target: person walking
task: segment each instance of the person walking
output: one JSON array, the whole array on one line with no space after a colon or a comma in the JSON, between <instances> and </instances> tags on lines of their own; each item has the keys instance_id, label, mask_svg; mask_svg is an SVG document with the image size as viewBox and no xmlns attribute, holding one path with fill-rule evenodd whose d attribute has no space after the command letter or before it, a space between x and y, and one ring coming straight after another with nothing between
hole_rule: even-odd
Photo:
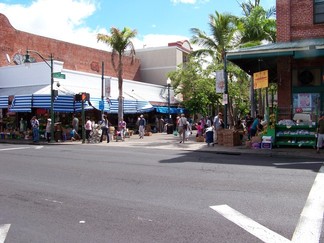
<instances>
[{"instance_id":1,"label":"person walking","mask_svg":"<svg viewBox=\"0 0 324 243\"><path fill-rule=\"evenodd\" d=\"M223 121L223 115L220 111L218 114L218 115L215 116L213 120L213 124L214 130L213 136L214 144L218 144L218 136L217 136L220 130L223 129L224 124Z\"/></svg>"},{"instance_id":2,"label":"person walking","mask_svg":"<svg viewBox=\"0 0 324 243\"><path fill-rule=\"evenodd\" d=\"M47 120L46 129L45 127L46 134L46 138L48 143L50 142L51 138L51 120L49 117Z\"/></svg>"},{"instance_id":3,"label":"person walking","mask_svg":"<svg viewBox=\"0 0 324 243\"><path fill-rule=\"evenodd\" d=\"M38 143L39 141L39 122L36 116L33 116L30 122L31 122L33 137L33 141L34 143Z\"/></svg>"},{"instance_id":4,"label":"person walking","mask_svg":"<svg viewBox=\"0 0 324 243\"><path fill-rule=\"evenodd\" d=\"M144 117L142 116L144 115L141 115L138 121L139 129L139 138L142 139L144 138L145 131L146 121Z\"/></svg>"},{"instance_id":5,"label":"person walking","mask_svg":"<svg viewBox=\"0 0 324 243\"><path fill-rule=\"evenodd\" d=\"M321 152L320 151L320 148L322 148L324 139L324 112L323 112L320 117L318 122L317 135L317 153Z\"/></svg>"},{"instance_id":6,"label":"person walking","mask_svg":"<svg viewBox=\"0 0 324 243\"><path fill-rule=\"evenodd\" d=\"M124 138L126 130L126 123L122 118L119 122L118 126L120 134L122 141L124 141Z\"/></svg>"},{"instance_id":7,"label":"person walking","mask_svg":"<svg viewBox=\"0 0 324 243\"><path fill-rule=\"evenodd\" d=\"M79 120L75 114L73 114L72 125L72 131L73 137L72 137L73 139L72 140L76 139L79 140L80 138L79 133L78 135L79 124Z\"/></svg>"},{"instance_id":8,"label":"person walking","mask_svg":"<svg viewBox=\"0 0 324 243\"><path fill-rule=\"evenodd\" d=\"M91 122L90 117L87 117L86 120L87 120L84 126L85 126L86 138L86 139L89 144L90 140L90 136L92 129L92 120Z\"/></svg>"},{"instance_id":9,"label":"person walking","mask_svg":"<svg viewBox=\"0 0 324 243\"><path fill-rule=\"evenodd\" d=\"M104 141L103 140L103 136L106 135L107 139L107 143L111 142L110 141L109 134L109 123L108 119L106 115L104 115L102 120L100 124L101 126L102 133L101 134L100 142Z\"/></svg>"},{"instance_id":10,"label":"person walking","mask_svg":"<svg viewBox=\"0 0 324 243\"><path fill-rule=\"evenodd\" d=\"M178 126L180 139L180 143L184 143L185 141L185 135L187 128L188 124L187 126L187 119L184 114L181 114L181 117L179 118L179 122Z\"/></svg>"}]
</instances>

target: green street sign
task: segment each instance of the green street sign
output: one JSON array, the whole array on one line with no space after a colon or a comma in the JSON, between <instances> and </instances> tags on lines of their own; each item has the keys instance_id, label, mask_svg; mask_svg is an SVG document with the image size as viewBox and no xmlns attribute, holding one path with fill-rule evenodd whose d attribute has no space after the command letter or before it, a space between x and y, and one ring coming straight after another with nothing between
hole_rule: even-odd
<instances>
[{"instance_id":1,"label":"green street sign","mask_svg":"<svg viewBox=\"0 0 324 243\"><path fill-rule=\"evenodd\" d=\"M61 79L65 79L66 77L66 75L61 73L62 72L55 72L54 74L53 72L53 77L56 78Z\"/></svg>"}]
</instances>

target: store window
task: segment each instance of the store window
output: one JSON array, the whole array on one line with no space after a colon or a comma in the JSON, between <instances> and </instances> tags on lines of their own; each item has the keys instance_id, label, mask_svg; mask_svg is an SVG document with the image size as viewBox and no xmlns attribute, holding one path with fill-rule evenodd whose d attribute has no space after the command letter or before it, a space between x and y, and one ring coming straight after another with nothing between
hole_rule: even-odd
<instances>
[{"instance_id":1,"label":"store window","mask_svg":"<svg viewBox=\"0 0 324 243\"><path fill-rule=\"evenodd\" d=\"M324 23L324 0L314 0L314 23L316 24L320 23Z\"/></svg>"},{"instance_id":2,"label":"store window","mask_svg":"<svg viewBox=\"0 0 324 243\"><path fill-rule=\"evenodd\" d=\"M310 114L312 119L312 120L316 120L317 115L320 111L320 93L294 93L293 96L293 112L294 114L299 113L303 113Z\"/></svg>"}]
</instances>

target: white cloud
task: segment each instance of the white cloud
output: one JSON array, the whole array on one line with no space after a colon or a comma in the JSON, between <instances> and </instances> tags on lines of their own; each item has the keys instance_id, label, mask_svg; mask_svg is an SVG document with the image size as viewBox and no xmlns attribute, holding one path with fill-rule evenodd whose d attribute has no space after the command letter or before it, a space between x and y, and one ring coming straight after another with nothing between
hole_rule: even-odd
<instances>
[{"instance_id":1,"label":"white cloud","mask_svg":"<svg viewBox=\"0 0 324 243\"><path fill-rule=\"evenodd\" d=\"M86 24L86 18L94 14L98 7L100 7L95 0L39 0L34 0L31 5L8 4L0 3L0 12L6 15L13 27L19 30L51 38L98 49L109 50L107 46L103 43L97 42L96 37L98 33L108 34L108 29L98 27L94 29L89 28ZM136 49L143 48L143 46L150 47L165 46L170 42L186 39L189 38L182 36L154 35L145 35L137 38L133 40Z\"/></svg>"},{"instance_id":2,"label":"white cloud","mask_svg":"<svg viewBox=\"0 0 324 243\"><path fill-rule=\"evenodd\" d=\"M171 0L172 3L175 4L181 3L186 4L194 4L198 1L196 0Z\"/></svg>"}]
</instances>

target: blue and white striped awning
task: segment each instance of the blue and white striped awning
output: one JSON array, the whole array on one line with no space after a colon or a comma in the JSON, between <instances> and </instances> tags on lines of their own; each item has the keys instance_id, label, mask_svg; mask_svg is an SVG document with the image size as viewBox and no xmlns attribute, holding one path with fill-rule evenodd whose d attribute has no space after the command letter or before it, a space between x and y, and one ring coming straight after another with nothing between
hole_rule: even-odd
<instances>
[{"instance_id":1,"label":"blue and white striped awning","mask_svg":"<svg viewBox=\"0 0 324 243\"><path fill-rule=\"evenodd\" d=\"M4 108L8 108L8 96L0 96L0 109Z\"/></svg>"},{"instance_id":2,"label":"blue and white striped awning","mask_svg":"<svg viewBox=\"0 0 324 243\"><path fill-rule=\"evenodd\" d=\"M51 96L46 94L35 94L33 95L16 95L11 106L9 110L15 112L31 112L31 108L36 108L51 109ZM58 95L54 100L53 106L55 112L74 112L82 110L82 102L74 102L74 95ZM133 100L123 99L123 112L126 114L132 114L149 112L154 110L154 107L147 101ZM109 113L118 114L118 99L104 99L104 111ZM85 102L84 110L94 109L101 110L100 107L101 98L90 97L90 102ZM8 96L0 96L0 108L8 108Z\"/></svg>"},{"instance_id":3,"label":"blue and white striped awning","mask_svg":"<svg viewBox=\"0 0 324 243\"><path fill-rule=\"evenodd\" d=\"M93 97L90 96L90 105L94 108L98 110L101 110L100 103L102 99L101 98L97 98ZM108 101L105 97L103 100L103 111L108 112L110 111L110 106L109 99Z\"/></svg>"},{"instance_id":4,"label":"blue and white striped awning","mask_svg":"<svg viewBox=\"0 0 324 243\"><path fill-rule=\"evenodd\" d=\"M132 114L149 112L153 110L154 110L154 108L148 101L130 100L123 100L123 112L126 114ZM110 102L110 113L118 113L118 100L116 99L111 99Z\"/></svg>"},{"instance_id":5,"label":"blue and white striped awning","mask_svg":"<svg viewBox=\"0 0 324 243\"><path fill-rule=\"evenodd\" d=\"M31 112L32 104L32 95L15 95L11 105L9 108L9 111L12 112Z\"/></svg>"},{"instance_id":6,"label":"blue and white striped awning","mask_svg":"<svg viewBox=\"0 0 324 243\"><path fill-rule=\"evenodd\" d=\"M55 97L53 104L54 110L56 112L73 112L75 111L74 100L74 96L58 95L60 96ZM33 108L39 108L50 109L51 107L51 96L49 95L33 95L33 100L32 104Z\"/></svg>"}]
</instances>

